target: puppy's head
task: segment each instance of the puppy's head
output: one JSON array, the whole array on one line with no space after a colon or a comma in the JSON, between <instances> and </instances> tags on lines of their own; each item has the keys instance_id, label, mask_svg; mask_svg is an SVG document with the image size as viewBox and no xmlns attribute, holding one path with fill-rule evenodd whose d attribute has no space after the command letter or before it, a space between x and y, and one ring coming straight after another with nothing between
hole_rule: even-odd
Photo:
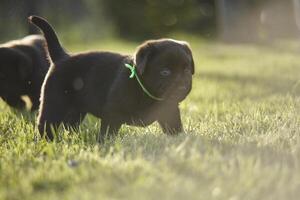
<instances>
[{"instance_id":1,"label":"puppy's head","mask_svg":"<svg viewBox=\"0 0 300 200\"><path fill-rule=\"evenodd\" d=\"M24 54L14 49L6 47L1 47L0 50L0 95L7 94L11 94L18 93L24 85L24 83L29 77L32 72L32 63L30 59Z\"/></svg>"},{"instance_id":2,"label":"puppy's head","mask_svg":"<svg viewBox=\"0 0 300 200\"><path fill-rule=\"evenodd\" d=\"M156 96L161 97L167 100L172 100L178 102L182 101L187 96L191 89L192 85L192 76L194 73L194 63L192 53L188 43L169 39L161 39L159 40L153 40L147 41L140 46L139 46L137 51L135 55L135 62L138 74L141 76L144 83L147 88Z\"/></svg>"}]
</instances>

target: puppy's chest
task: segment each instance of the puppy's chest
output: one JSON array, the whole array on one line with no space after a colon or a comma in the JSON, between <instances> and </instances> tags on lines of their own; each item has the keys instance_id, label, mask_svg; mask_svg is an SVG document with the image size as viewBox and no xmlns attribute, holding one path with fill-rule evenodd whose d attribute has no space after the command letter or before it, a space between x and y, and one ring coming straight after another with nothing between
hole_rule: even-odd
<instances>
[{"instance_id":1,"label":"puppy's chest","mask_svg":"<svg viewBox=\"0 0 300 200\"><path fill-rule=\"evenodd\" d=\"M145 126L149 125L158 119L158 114L159 106L153 101L143 97L136 91L140 88L136 88L133 86L129 87L129 86L125 88L123 87L118 87L118 90L112 95L111 100L105 107L106 113L110 113L120 121L127 124L132 125L141 126ZM122 90L119 89L122 88Z\"/></svg>"},{"instance_id":2,"label":"puppy's chest","mask_svg":"<svg viewBox=\"0 0 300 200\"><path fill-rule=\"evenodd\" d=\"M123 120L124 122L125 123L129 125L142 126L147 126L151 124L157 120L154 116L152 116L145 114L147 115L134 115L128 116Z\"/></svg>"},{"instance_id":3,"label":"puppy's chest","mask_svg":"<svg viewBox=\"0 0 300 200\"><path fill-rule=\"evenodd\" d=\"M123 122L130 125L142 126L146 126L151 124L158 119L158 113L154 106L145 107L141 107L137 106L133 108L132 108L129 110L123 110L123 111L119 113L121 117Z\"/></svg>"}]
</instances>

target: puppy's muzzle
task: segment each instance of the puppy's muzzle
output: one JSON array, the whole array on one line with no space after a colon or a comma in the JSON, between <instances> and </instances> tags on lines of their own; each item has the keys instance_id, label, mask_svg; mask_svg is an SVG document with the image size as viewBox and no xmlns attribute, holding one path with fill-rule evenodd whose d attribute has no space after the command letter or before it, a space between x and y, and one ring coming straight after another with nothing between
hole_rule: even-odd
<instances>
[{"instance_id":1,"label":"puppy's muzzle","mask_svg":"<svg viewBox=\"0 0 300 200\"><path fill-rule=\"evenodd\" d=\"M188 87L184 85L185 86L179 86L178 89L180 91L184 91L188 90Z\"/></svg>"}]
</instances>

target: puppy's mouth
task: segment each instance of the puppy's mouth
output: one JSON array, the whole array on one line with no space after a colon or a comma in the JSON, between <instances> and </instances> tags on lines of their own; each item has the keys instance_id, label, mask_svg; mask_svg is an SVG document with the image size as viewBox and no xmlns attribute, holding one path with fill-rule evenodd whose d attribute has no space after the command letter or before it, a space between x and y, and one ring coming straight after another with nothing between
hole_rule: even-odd
<instances>
[{"instance_id":1,"label":"puppy's mouth","mask_svg":"<svg viewBox=\"0 0 300 200\"><path fill-rule=\"evenodd\" d=\"M180 102L184 100L187 96L189 93L191 89L191 87L187 86L178 86L180 87L176 88L174 92L170 95L170 99Z\"/></svg>"},{"instance_id":2,"label":"puppy's mouth","mask_svg":"<svg viewBox=\"0 0 300 200\"><path fill-rule=\"evenodd\" d=\"M191 83L189 84L179 84L181 85L175 84L171 85L170 87L162 86L159 89L160 94L163 94L159 96L161 96L165 99L168 100L168 99L173 101L180 102L184 100L191 90Z\"/></svg>"}]
</instances>

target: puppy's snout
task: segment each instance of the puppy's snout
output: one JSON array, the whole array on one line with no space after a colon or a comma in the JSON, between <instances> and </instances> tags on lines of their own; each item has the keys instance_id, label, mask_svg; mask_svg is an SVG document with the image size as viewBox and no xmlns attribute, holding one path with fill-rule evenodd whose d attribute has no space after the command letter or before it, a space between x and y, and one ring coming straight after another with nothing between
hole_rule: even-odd
<instances>
[{"instance_id":1,"label":"puppy's snout","mask_svg":"<svg viewBox=\"0 0 300 200\"><path fill-rule=\"evenodd\" d=\"M180 81L178 81L177 86L178 90L184 91L189 89L188 88L190 84L190 80L186 78L182 78L184 79L180 79Z\"/></svg>"},{"instance_id":2,"label":"puppy's snout","mask_svg":"<svg viewBox=\"0 0 300 200\"><path fill-rule=\"evenodd\" d=\"M178 89L181 90L187 90L187 87L185 86L179 86Z\"/></svg>"}]
</instances>

